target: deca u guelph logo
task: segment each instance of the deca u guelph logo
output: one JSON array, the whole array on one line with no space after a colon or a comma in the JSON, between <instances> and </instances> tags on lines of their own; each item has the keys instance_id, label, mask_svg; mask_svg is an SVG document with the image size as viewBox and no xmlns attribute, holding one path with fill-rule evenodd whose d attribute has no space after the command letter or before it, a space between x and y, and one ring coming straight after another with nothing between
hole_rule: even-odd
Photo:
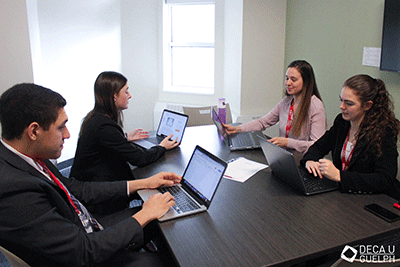
<instances>
[{"instance_id":1,"label":"deca u guelph logo","mask_svg":"<svg viewBox=\"0 0 400 267\"><path fill-rule=\"evenodd\" d=\"M393 245L380 246L376 245L360 245L356 248L346 245L343 250L341 254L341 258L351 263L355 261L363 263L392 263L396 262L395 255L395 246Z\"/></svg>"}]
</instances>

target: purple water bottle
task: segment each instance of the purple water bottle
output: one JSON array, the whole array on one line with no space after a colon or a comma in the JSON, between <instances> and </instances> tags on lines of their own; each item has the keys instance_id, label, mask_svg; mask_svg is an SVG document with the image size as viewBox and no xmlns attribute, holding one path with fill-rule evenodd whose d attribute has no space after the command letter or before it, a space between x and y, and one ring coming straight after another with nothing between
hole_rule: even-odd
<instances>
[{"instance_id":1,"label":"purple water bottle","mask_svg":"<svg viewBox=\"0 0 400 267\"><path fill-rule=\"evenodd\" d=\"M225 98L219 98L219 102L217 106L218 115L221 121L221 122L225 124L226 122L226 111Z\"/></svg>"}]
</instances>

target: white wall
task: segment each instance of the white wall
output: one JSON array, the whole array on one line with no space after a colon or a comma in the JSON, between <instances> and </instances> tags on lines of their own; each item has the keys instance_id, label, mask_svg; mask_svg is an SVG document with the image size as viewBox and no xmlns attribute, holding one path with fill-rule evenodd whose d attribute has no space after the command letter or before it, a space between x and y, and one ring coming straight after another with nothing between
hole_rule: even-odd
<instances>
[{"instance_id":1,"label":"white wall","mask_svg":"<svg viewBox=\"0 0 400 267\"><path fill-rule=\"evenodd\" d=\"M241 114L241 103L242 99L241 97L242 63L242 48L243 26L243 0L232 0L225 3L225 14L224 29L226 37L224 51L225 62L224 69L224 95L226 95L227 100L230 104L231 111L236 116Z\"/></svg>"},{"instance_id":2,"label":"white wall","mask_svg":"<svg viewBox=\"0 0 400 267\"><path fill-rule=\"evenodd\" d=\"M269 112L282 98L284 89L284 75L286 70L284 64L285 48L286 8L287 0L243 0L243 23L242 48L242 56L240 93L239 97L240 101L240 110L237 121L242 122L246 122L263 115ZM277 125L269 128L264 132L270 136L276 136L280 133Z\"/></svg>"},{"instance_id":3,"label":"white wall","mask_svg":"<svg viewBox=\"0 0 400 267\"><path fill-rule=\"evenodd\" d=\"M122 39L121 43L122 73L128 78L129 90L132 96L128 109L124 111L124 128L127 131L137 128L142 128L148 130L153 130L153 111L155 103L158 99L159 81L159 70L158 37L159 24L161 21L158 17L160 8L162 1L152 0L137 0L133 1L125 0L121 0L121 33Z\"/></svg>"},{"instance_id":4,"label":"white wall","mask_svg":"<svg viewBox=\"0 0 400 267\"><path fill-rule=\"evenodd\" d=\"M282 97L282 93L284 88L284 58L286 14L286 1L282 0L244 0L243 15L242 57L241 76L241 107L240 111L241 115L261 114L263 115L270 111Z\"/></svg>"},{"instance_id":5,"label":"white wall","mask_svg":"<svg viewBox=\"0 0 400 267\"><path fill-rule=\"evenodd\" d=\"M71 134L70 139L66 141L60 161L74 157L79 130L82 118L93 108L94 100L93 85L96 78L100 72L108 70L121 71L121 33L120 4L119 0L101 0L91 1L71 0L67 1L37 0L37 26L31 29L38 29L39 33L40 45L34 47L33 53L41 54L40 62L34 62L37 69L41 66L40 76L35 75L35 82L58 92L67 100L66 110L69 120L67 126ZM35 12L33 8L29 12ZM32 19L31 25L35 23Z\"/></svg>"},{"instance_id":6,"label":"white wall","mask_svg":"<svg viewBox=\"0 0 400 267\"><path fill-rule=\"evenodd\" d=\"M0 3L0 80L0 94L15 84L23 82L33 82L33 75L29 37L27 13L25 0L1 0Z\"/></svg>"}]
</instances>

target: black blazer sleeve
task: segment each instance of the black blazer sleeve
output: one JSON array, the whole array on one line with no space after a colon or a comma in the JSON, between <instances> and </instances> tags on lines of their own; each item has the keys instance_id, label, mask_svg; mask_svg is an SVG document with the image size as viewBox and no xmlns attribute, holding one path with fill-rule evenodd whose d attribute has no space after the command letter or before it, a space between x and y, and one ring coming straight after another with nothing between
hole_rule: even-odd
<instances>
[{"instance_id":1,"label":"black blazer sleeve","mask_svg":"<svg viewBox=\"0 0 400 267\"><path fill-rule=\"evenodd\" d=\"M111 203L120 200L128 200L127 185L127 181L93 182L80 181L74 178L67 178L63 176L53 164L46 160L43 160L49 168L68 189L74 196L86 206L91 205Z\"/></svg>"}]
</instances>

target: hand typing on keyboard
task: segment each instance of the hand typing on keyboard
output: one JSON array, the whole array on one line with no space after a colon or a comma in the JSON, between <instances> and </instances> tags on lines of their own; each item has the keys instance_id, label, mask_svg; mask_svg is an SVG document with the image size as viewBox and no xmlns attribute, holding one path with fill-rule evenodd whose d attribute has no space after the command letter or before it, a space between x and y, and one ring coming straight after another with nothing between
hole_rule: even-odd
<instances>
[{"instance_id":1,"label":"hand typing on keyboard","mask_svg":"<svg viewBox=\"0 0 400 267\"><path fill-rule=\"evenodd\" d=\"M307 170L315 176L318 177L322 178L324 176L329 179L334 181L339 182L341 181L340 176L340 172L334 165L332 161L325 159L320 159L318 162L310 160L306 162L305 166Z\"/></svg>"},{"instance_id":2,"label":"hand typing on keyboard","mask_svg":"<svg viewBox=\"0 0 400 267\"><path fill-rule=\"evenodd\" d=\"M172 185L180 183L181 179L181 176L171 172L161 172L157 174L150 177L146 179L138 180L143 182L143 186L142 184L143 187L138 189L154 189L163 186L172 186Z\"/></svg>"},{"instance_id":3,"label":"hand typing on keyboard","mask_svg":"<svg viewBox=\"0 0 400 267\"><path fill-rule=\"evenodd\" d=\"M326 177L333 181L340 182L341 180L340 176L340 172L334 165L332 161L325 159L320 159L319 162L319 169L321 174Z\"/></svg>"},{"instance_id":4,"label":"hand typing on keyboard","mask_svg":"<svg viewBox=\"0 0 400 267\"><path fill-rule=\"evenodd\" d=\"M170 139L174 136L172 134L166 137L161 141L159 145L164 147L168 150L172 149L178 146L180 142L177 141L177 138L173 139Z\"/></svg>"},{"instance_id":5,"label":"hand typing on keyboard","mask_svg":"<svg viewBox=\"0 0 400 267\"><path fill-rule=\"evenodd\" d=\"M175 199L169 192L162 194L160 193L150 196L148 200L144 202L141 210L132 216L133 218L137 220L139 224L143 227L147 225L151 221L155 219L161 218L171 207L175 205Z\"/></svg>"},{"instance_id":6,"label":"hand typing on keyboard","mask_svg":"<svg viewBox=\"0 0 400 267\"><path fill-rule=\"evenodd\" d=\"M161 192L169 192L175 199L175 205L173 208L179 213L193 210L199 208L199 205L192 200L181 188L181 187L176 186L174 187L169 187L159 188L158 190Z\"/></svg>"}]
</instances>

